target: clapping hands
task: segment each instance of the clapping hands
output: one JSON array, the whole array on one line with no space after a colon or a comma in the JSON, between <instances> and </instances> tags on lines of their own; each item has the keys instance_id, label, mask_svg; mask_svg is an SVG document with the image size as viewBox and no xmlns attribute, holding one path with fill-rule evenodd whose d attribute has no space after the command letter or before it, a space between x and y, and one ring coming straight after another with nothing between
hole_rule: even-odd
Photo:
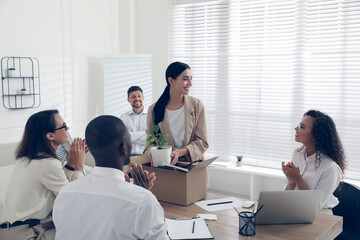
<instances>
[{"instance_id":1,"label":"clapping hands","mask_svg":"<svg viewBox=\"0 0 360 240\"><path fill-rule=\"evenodd\" d=\"M285 162L282 162L282 169L287 178L289 183L292 184L294 184L299 176L301 176L299 167L295 166L296 165L292 162L289 162L285 164Z\"/></svg>"},{"instance_id":2,"label":"clapping hands","mask_svg":"<svg viewBox=\"0 0 360 240\"><path fill-rule=\"evenodd\" d=\"M156 177L154 172L149 173L147 170L143 170L143 169L141 165L133 164L135 165L131 166L130 171L133 178L134 184L149 190L153 187ZM128 175L126 174L125 173L125 178L127 182L130 182L130 179Z\"/></svg>"},{"instance_id":3,"label":"clapping hands","mask_svg":"<svg viewBox=\"0 0 360 240\"><path fill-rule=\"evenodd\" d=\"M85 139L77 138L75 138L71 145L70 150L71 151L66 150L66 153L69 159L67 164L72 167L76 170L79 171L83 171L85 157L85 153L89 151L86 144Z\"/></svg>"}]
</instances>

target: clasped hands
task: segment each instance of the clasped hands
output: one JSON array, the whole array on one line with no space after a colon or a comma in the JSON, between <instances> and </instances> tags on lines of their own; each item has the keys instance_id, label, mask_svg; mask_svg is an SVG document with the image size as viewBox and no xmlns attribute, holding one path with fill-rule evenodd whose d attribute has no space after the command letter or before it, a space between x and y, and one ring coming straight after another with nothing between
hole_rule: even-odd
<instances>
[{"instance_id":1,"label":"clasped hands","mask_svg":"<svg viewBox=\"0 0 360 240\"><path fill-rule=\"evenodd\" d=\"M86 143L85 139L78 138L74 138L69 151L67 150L65 150L68 157L68 160L67 165L71 166L72 167L76 170L79 171L83 171L85 156L85 155L89 150L86 144Z\"/></svg>"},{"instance_id":2,"label":"clasped hands","mask_svg":"<svg viewBox=\"0 0 360 240\"><path fill-rule=\"evenodd\" d=\"M289 183L294 184L295 184L297 179L301 176L299 167L295 166L296 165L292 162L289 162L285 164L285 162L282 162L282 170L286 176L288 180Z\"/></svg>"}]
</instances>

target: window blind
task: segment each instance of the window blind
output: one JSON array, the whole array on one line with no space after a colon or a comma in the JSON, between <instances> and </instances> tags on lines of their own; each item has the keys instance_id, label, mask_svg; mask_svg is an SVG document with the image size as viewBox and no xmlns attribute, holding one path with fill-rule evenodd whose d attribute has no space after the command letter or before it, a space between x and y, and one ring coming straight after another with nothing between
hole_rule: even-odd
<instances>
[{"instance_id":1,"label":"window blind","mask_svg":"<svg viewBox=\"0 0 360 240\"><path fill-rule=\"evenodd\" d=\"M173 5L171 47L171 60L187 62L191 67L193 75L193 84L190 94L202 100L205 106L210 146L208 152L219 155L221 160L228 161L235 160L235 155L243 155L247 163L265 167L280 168L281 161L290 161L294 149L301 145L294 140L295 127L307 110L316 109L327 113L334 119L345 150L348 166L346 170L346 178L359 179L360 163L358 159L360 155L360 71L360 1L310 0L262 1L200 0L196 1L176 0Z\"/></svg>"},{"instance_id":2,"label":"window blind","mask_svg":"<svg viewBox=\"0 0 360 240\"><path fill-rule=\"evenodd\" d=\"M104 114L113 115L119 117L121 114L131 110L131 106L127 99L127 92L130 86L138 86L143 90L144 100L144 105L147 109L152 103L152 57L139 55L135 55L133 56L112 56L104 57L103 61L104 75Z\"/></svg>"}]
</instances>

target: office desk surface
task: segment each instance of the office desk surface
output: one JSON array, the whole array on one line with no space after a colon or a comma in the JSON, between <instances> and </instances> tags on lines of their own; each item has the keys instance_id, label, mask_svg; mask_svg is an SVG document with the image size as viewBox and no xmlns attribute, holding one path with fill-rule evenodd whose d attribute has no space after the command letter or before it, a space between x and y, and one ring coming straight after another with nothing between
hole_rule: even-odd
<instances>
[{"instance_id":1,"label":"office desk surface","mask_svg":"<svg viewBox=\"0 0 360 240\"><path fill-rule=\"evenodd\" d=\"M234 209L222 210L223 211L208 212L194 204L185 207L164 202L160 202L165 212L165 217L170 218L175 218L183 216L190 217L195 217L199 213L213 213L217 215L219 221L206 221L215 239L222 239L226 240L237 239L254 239L258 240L265 239L274 239L278 240L282 239L301 240L309 240L313 239L322 240L326 240L333 239L342 232L343 221L342 217L319 213L317 215L315 221L311 224L299 224L277 225L256 225L256 235L251 237L246 237L239 235L239 222L237 214ZM227 197L223 195L214 193L208 193L206 199L213 199ZM240 211L247 209L237 209Z\"/></svg>"}]
</instances>

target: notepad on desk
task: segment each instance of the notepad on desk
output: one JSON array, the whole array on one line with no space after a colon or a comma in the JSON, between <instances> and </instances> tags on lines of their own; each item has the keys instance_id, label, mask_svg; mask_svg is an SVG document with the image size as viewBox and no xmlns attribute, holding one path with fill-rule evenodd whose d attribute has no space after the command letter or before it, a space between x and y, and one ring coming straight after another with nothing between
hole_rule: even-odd
<instances>
[{"instance_id":1,"label":"notepad on desk","mask_svg":"<svg viewBox=\"0 0 360 240\"><path fill-rule=\"evenodd\" d=\"M208 200L199 201L195 203L198 206L209 212L213 211L217 211L222 210L231 209L234 207L239 208L237 207L242 207L243 202L240 200L234 197L227 197L229 198L224 198Z\"/></svg>"},{"instance_id":2,"label":"notepad on desk","mask_svg":"<svg viewBox=\"0 0 360 240\"><path fill-rule=\"evenodd\" d=\"M167 228L169 237L173 240L188 239L214 239L204 219L200 218L194 218L196 219L182 220L166 219Z\"/></svg>"}]
</instances>

